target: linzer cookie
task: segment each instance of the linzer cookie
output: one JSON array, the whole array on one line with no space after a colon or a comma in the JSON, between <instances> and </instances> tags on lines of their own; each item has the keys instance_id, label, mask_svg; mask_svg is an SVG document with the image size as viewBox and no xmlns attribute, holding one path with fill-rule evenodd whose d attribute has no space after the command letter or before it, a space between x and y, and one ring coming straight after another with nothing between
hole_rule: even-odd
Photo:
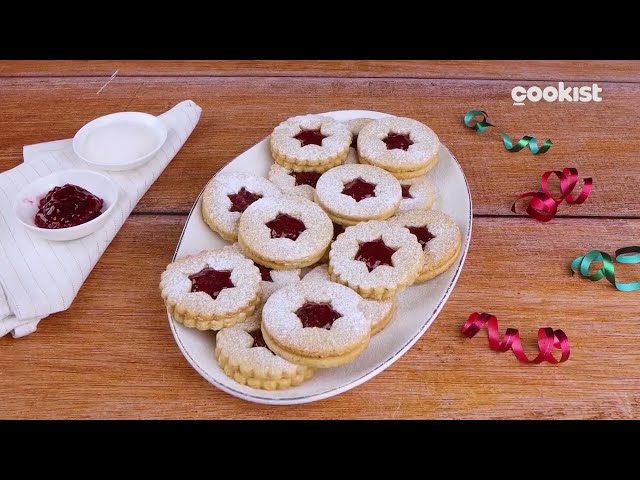
<instances>
[{"instance_id":1,"label":"linzer cookie","mask_svg":"<svg viewBox=\"0 0 640 480\"><path fill-rule=\"evenodd\" d=\"M269 390L285 389L299 384L313 376L313 368L293 364L274 353L267 346L263 338L261 328L261 316L257 313L244 322L230 328L226 328L217 333L216 340L215 357L225 374L239 383L255 388Z\"/></svg>"},{"instance_id":2,"label":"linzer cookie","mask_svg":"<svg viewBox=\"0 0 640 480\"><path fill-rule=\"evenodd\" d=\"M255 176L247 173L234 172L232 173L222 173L213 177L204 190L202 198L202 210L203 218L209 227L227 241L236 241L237 237L238 223L241 215L250 204L261 198L281 196L280 190L273 184L265 178Z\"/></svg>"},{"instance_id":3,"label":"linzer cookie","mask_svg":"<svg viewBox=\"0 0 640 480\"><path fill-rule=\"evenodd\" d=\"M360 297L352 290L342 285L325 281L308 281L288 286L274 293L265 303L262 314L262 329L263 337L269 349L294 364L317 368L328 368L351 362L365 349L369 342L370 334L370 322L359 309Z\"/></svg>"},{"instance_id":4,"label":"linzer cookie","mask_svg":"<svg viewBox=\"0 0 640 480\"><path fill-rule=\"evenodd\" d=\"M314 197L316 183L322 174L318 172L294 172L275 163L271 167L268 174L269 180L279 188L283 194L299 196L313 201Z\"/></svg>"},{"instance_id":5,"label":"linzer cookie","mask_svg":"<svg viewBox=\"0 0 640 480\"><path fill-rule=\"evenodd\" d=\"M394 294L398 293L415 281L422 267L422 249L415 236L410 233L408 229L386 221L368 221L348 228L333 242L329 255L329 270L332 280L348 286L364 297L380 300L390 299Z\"/></svg>"},{"instance_id":6,"label":"linzer cookie","mask_svg":"<svg viewBox=\"0 0 640 480\"><path fill-rule=\"evenodd\" d=\"M358 152L360 162L380 167L390 172L398 179L405 179L418 177L423 175L431 169L437 162L440 143L436 134L428 127L419 121L402 117L389 117L374 121L364 126L360 132L357 142Z\"/></svg>"},{"instance_id":7,"label":"linzer cookie","mask_svg":"<svg viewBox=\"0 0 640 480\"><path fill-rule=\"evenodd\" d=\"M455 261L459 255L462 248L460 228L449 216L439 211L431 210L411 210L400 214L390 220L394 224L408 228L411 233L419 242L423 250L420 274L416 282L424 282L446 271Z\"/></svg>"},{"instance_id":8,"label":"linzer cookie","mask_svg":"<svg viewBox=\"0 0 640 480\"><path fill-rule=\"evenodd\" d=\"M160 290L165 303L174 319L188 327L204 330L216 330L233 325L244 320L253 313L260 300L261 275L259 269L249 260L230 247L215 251L203 251L198 254L181 258L168 265L161 277Z\"/></svg>"},{"instance_id":9,"label":"linzer cookie","mask_svg":"<svg viewBox=\"0 0 640 480\"><path fill-rule=\"evenodd\" d=\"M347 164L353 164L358 163L357 150L357 138L362 128L366 125L374 120L370 118L356 118L344 122L345 126L348 128L352 135L352 140L348 156L345 162Z\"/></svg>"},{"instance_id":10,"label":"linzer cookie","mask_svg":"<svg viewBox=\"0 0 640 480\"><path fill-rule=\"evenodd\" d=\"M362 221L377 219L383 220L392 216L397 210L402 197L402 192L400 184L394 176L379 168L368 165L361 165L345 165L334 168L322 175L316 185L315 200L327 213L334 222L341 225L354 225Z\"/></svg>"},{"instance_id":11,"label":"linzer cookie","mask_svg":"<svg viewBox=\"0 0 640 480\"><path fill-rule=\"evenodd\" d=\"M274 129L270 139L270 146L272 155L276 163L292 171L299 172L323 172L344 162L348 154L352 138L351 133L344 124L340 123L329 117L318 115L305 115L291 118L283 122Z\"/></svg>"},{"instance_id":12,"label":"linzer cookie","mask_svg":"<svg viewBox=\"0 0 640 480\"><path fill-rule=\"evenodd\" d=\"M400 212L417 209L431 209L435 203L436 197L436 190L432 183L425 177L419 177L419 178L400 181L402 192L402 199L398 211Z\"/></svg>"},{"instance_id":13,"label":"linzer cookie","mask_svg":"<svg viewBox=\"0 0 640 480\"><path fill-rule=\"evenodd\" d=\"M258 264L277 270L283 270L301 268L314 264L324 255L332 240L333 232L331 220L319 206L308 200L286 196L275 198L265 198L257 201L248 207L241 217L238 233L238 241L244 254Z\"/></svg>"},{"instance_id":14,"label":"linzer cookie","mask_svg":"<svg viewBox=\"0 0 640 480\"><path fill-rule=\"evenodd\" d=\"M371 326L371 335L374 335L383 329L392 319L395 312L395 299L383 300L373 300L364 298L360 301L359 308L370 322ZM312 270L303 277L303 282L314 281L330 281L330 276L327 265L320 265Z\"/></svg>"}]
</instances>

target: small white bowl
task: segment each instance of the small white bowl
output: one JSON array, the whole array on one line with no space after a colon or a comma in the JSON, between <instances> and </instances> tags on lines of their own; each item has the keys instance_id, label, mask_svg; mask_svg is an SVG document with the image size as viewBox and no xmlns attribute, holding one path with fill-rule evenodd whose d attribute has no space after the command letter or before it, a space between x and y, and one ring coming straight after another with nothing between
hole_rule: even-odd
<instances>
[{"instance_id":1,"label":"small white bowl","mask_svg":"<svg viewBox=\"0 0 640 480\"><path fill-rule=\"evenodd\" d=\"M81 238L97 231L105 225L118 200L118 187L111 179L104 175L93 171L72 169L58 172L38 179L22 188L15 199L14 206L14 213L18 221L29 231L47 240L60 241L67 241ZM73 227L58 229L48 229L37 227L35 223L35 216L39 208L40 200L56 186L62 186L66 184L73 184L84 188L104 201L103 212L100 216L86 223Z\"/></svg>"},{"instance_id":2,"label":"small white bowl","mask_svg":"<svg viewBox=\"0 0 640 480\"><path fill-rule=\"evenodd\" d=\"M78 157L90 164L104 170L118 171L136 168L144 164L154 156L166 141L168 133L166 125L158 118L149 114L138 112L120 112L97 118L82 127L73 138L73 148Z\"/></svg>"}]
</instances>

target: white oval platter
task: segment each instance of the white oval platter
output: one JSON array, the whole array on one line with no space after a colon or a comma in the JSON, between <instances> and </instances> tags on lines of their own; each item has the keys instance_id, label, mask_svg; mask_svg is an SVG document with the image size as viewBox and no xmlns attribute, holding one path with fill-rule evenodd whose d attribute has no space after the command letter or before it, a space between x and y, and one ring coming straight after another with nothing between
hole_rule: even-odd
<instances>
[{"instance_id":1,"label":"white oval platter","mask_svg":"<svg viewBox=\"0 0 640 480\"><path fill-rule=\"evenodd\" d=\"M312 379L296 387L279 391L268 391L256 389L239 384L225 375L214 358L215 334L185 327L175 321L168 314L170 327L179 348L187 360L199 374L216 387L230 394L251 402L274 405L288 405L312 402L331 397L349 390L376 376L400 358L426 331L435 319L451 293L461 272L469 246L472 228L472 204L468 183L458 162L446 147L441 146L438 163L427 175L439 189L435 207L451 216L462 230L462 253L453 266L443 274L423 284L412 286L397 296L397 310L394 318L386 328L372 338L368 347L354 362L337 368L318 370ZM218 249L228 243L207 227L201 218L201 194L192 208L177 246L174 259L206 249ZM269 149L268 137L227 164L220 172L242 171L265 177L273 161ZM380 118L390 115L373 111L348 110L323 113L340 121L363 117Z\"/></svg>"}]
</instances>

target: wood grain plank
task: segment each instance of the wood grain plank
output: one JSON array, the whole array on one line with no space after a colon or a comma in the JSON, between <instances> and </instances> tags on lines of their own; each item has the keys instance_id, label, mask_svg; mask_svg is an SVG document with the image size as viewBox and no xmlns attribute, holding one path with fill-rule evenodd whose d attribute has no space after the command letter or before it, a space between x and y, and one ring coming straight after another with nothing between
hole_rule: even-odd
<instances>
[{"instance_id":1,"label":"wood grain plank","mask_svg":"<svg viewBox=\"0 0 640 480\"><path fill-rule=\"evenodd\" d=\"M539 103L515 107L509 95L514 82L493 81L394 79L234 78L117 79L99 95L94 95L103 82L95 78L76 79L0 79L0 129L0 172L20 163L22 145L72 136L86 122L102 114L124 109L161 113L183 99L191 98L204 108L199 125L183 149L137 207L140 212L187 212L196 196L211 176L225 164L270 133L275 125L292 115L343 109L371 109L415 118L430 124L462 164L472 189L475 212L481 215L510 215L511 202L519 193L538 189L542 171L568 166L577 167L581 175L594 177L594 193L583 206L561 205L560 215L611 216L631 217L640 215L640 200L634 187L640 171L637 153L640 149L640 123L636 120L640 105L640 84L604 83L601 103ZM542 140L550 137L555 144L546 155L534 156L527 150L517 153L506 152L494 130L480 136L462 125L462 115L470 108L482 108L490 113L492 121L515 139L529 133Z\"/></svg>"},{"instance_id":2,"label":"wood grain plank","mask_svg":"<svg viewBox=\"0 0 640 480\"><path fill-rule=\"evenodd\" d=\"M636 348L640 335L633 326L638 294L617 292L607 283L594 283L568 274L568 261L594 246L608 251L637 242L640 232L640 220L569 219L545 225L526 219L475 219L472 245L461 278L438 320L407 354L379 376L345 394L314 404L291 407L272 407L249 404L214 389L190 367L173 342L157 287L159 275L171 257L185 218L181 216L131 216L94 270L70 310L44 319L38 332L23 339L0 338L0 394L3 406L0 417L7 418L589 418L640 418L640 356ZM531 354L537 327L548 326L565 329L573 347L570 361L559 366L524 366L509 353L497 354L489 350L484 333L471 340L461 337L458 330L470 312L478 310L496 313L503 328L520 327L526 350ZM638 279L638 266L628 265L620 269L620 280Z\"/></svg>"},{"instance_id":3,"label":"wood grain plank","mask_svg":"<svg viewBox=\"0 0 640 480\"><path fill-rule=\"evenodd\" d=\"M118 69L120 76L300 76L323 77L392 77L415 78L486 79L548 80L561 81L607 81L640 82L640 61L598 61L556 60L539 61L467 60L414 61L408 60L309 60L305 61L285 60L263 60L205 61L193 60L157 61L149 60L141 61L127 60L121 61L94 60L74 61L0 61L0 76L98 76L107 78Z\"/></svg>"}]
</instances>

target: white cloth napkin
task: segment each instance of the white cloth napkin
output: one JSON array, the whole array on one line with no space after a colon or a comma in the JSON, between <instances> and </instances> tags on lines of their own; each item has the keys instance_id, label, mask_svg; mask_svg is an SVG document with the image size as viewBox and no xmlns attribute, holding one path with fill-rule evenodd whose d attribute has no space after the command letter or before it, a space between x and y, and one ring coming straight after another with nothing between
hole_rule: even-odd
<instances>
[{"instance_id":1,"label":"white cloth napkin","mask_svg":"<svg viewBox=\"0 0 640 480\"><path fill-rule=\"evenodd\" d=\"M31 234L16 221L12 212L13 201L21 188L29 182L53 172L70 168L93 169L74 154L71 140L63 140L27 146L23 149L24 163L0 175L0 337L10 332L17 338L34 332L40 320L48 315L68 309L83 283L99 259L137 203L181 148L199 121L202 109L191 100L185 100L158 117L167 124L169 132L166 142L153 159L137 169L120 172L101 172L109 175L120 187L118 203L109 221L101 230L83 238L68 242L51 242Z\"/></svg>"}]
</instances>

